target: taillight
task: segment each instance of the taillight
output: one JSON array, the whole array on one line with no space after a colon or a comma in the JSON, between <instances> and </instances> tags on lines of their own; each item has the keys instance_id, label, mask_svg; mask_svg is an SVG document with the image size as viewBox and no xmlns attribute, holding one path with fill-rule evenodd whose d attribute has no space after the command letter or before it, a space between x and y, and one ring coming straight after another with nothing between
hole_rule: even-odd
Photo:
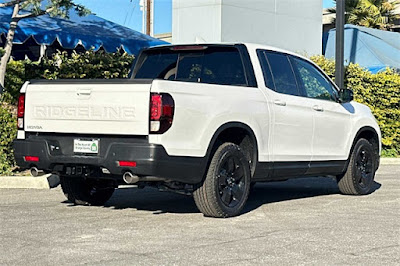
<instances>
[{"instance_id":1,"label":"taillight","mask_svg":"<svg viewBox=\"0 0 400 266\"><path fill-rule=\"evenodd\" d=\"M17 123L18 129L23 129L24 127L24 121L25 103L25 94L23 93L19 95L18 101L17 118Z\"/></svg>"},{"instance_id":2,"label":"taillight","mask_svg":"<svg viewBox=\"0 0 400 266\"><path fill-rule=\"evenodd\" d=\"M172 125L173 118L174 114L174 101L171 95L164 93L159 94L155 93L151 93L150 112L150 133L157 134L162 134L166 132Z\"/></svg>"}]
</instances>

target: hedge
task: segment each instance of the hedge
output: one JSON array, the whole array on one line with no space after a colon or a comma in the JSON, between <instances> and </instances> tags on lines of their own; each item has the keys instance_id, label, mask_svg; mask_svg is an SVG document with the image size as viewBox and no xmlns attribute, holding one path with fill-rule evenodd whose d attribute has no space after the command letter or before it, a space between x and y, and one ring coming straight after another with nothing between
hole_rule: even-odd
<instances>
[{"instance_id":1,"label":"hedge","mask_svg":"<svg viewBox=\"0 0 400 266\"><path fill-rule=\"evenodd\" d=\"M0 174L9 174L14 164L14 160L12 150L12 142L16 136L17 129L16 126L16 117L14 108L10 105L5 103L1 103L0 110Z\"/></svg>"},{"instance_id":2,"label":"hedge","mask_svg":"<svg viewBox=\"0 0 400 266\"><path fill-rule=\"evenodd\" d=\"M388 69L375 75L355 64L351 64L346 68L345 77L345 87L352 89L354 91L355 101L362 103L370 107L374 115L377 120L382 132L383 156L396 157L400 156L400 74ZM314 62L320 66L330 77L334 78L335 64L333 60L329 60L321 56L311 57Z\"/></svg>"},{"instance_id":3,"label":"hedge","mask_svg":"<svg viewBox=\"0 0 400 266\"><path fill-rule=\"evenodd\" d=\"M128 76L134 57L125 53L113 53L109 54L102 51L98 52L90 51L81 54L73 53L70 55L66 52L59 52L55 54L50 58L44 58L36 63L28 60L24 61L10 61L7 68L7 72L5 80L6 93L1 100L14 104L16 103L19 93L21 87L25 81L35 79L46 79L50 80L61 79L102 79L125 78Z\"/></svg>"}]
</instances>

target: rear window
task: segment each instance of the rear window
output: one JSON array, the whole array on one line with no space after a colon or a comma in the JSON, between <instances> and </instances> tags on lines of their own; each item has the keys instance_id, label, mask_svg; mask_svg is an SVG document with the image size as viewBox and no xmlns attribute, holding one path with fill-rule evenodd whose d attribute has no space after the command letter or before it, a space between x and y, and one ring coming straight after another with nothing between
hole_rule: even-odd
<instances>
[{"instance_id":1,"label":"rear window","mask_svg":"<svg viewBox=\"0 0 400 266\"><path fill-rule=\"evenodd\" d=\"M143 53L134 69L133 79L160 79L180 81L226 85L247 86L246 78L243 64L239 50L235 47L209 47L205 50L187 51L173 51L168 48L150 50Z\"/></svg>"}]
</instances>

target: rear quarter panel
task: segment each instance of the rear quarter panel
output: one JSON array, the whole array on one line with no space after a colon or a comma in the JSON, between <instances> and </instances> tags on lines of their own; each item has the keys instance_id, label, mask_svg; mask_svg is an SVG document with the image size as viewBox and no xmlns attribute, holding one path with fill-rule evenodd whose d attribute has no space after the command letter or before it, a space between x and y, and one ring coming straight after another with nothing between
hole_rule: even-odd
<instances>
[{"instance_id":1,"label":"rear quarter panel","mask_svg":"<svg viewBox=\"0 0 400 266\"><path fill-rule=\"evenodd\" d=\"M211 141L216 131L223 125L230 122L239 122L245 124L251 128L256 136L258 148L259 160L268 160L269 156L267 146L269 135L269 110L262 92L257 88L251 87L231 86L207 84L174 81L154 80L151 91L156 93L159 92L169 93L173 98L175 102L175 113L172 126L167 132L161 135L150 135L149 139L150 143L159 144L163 145L169 155L178 156L204 157Z\"/></svg>"}]
</instances>

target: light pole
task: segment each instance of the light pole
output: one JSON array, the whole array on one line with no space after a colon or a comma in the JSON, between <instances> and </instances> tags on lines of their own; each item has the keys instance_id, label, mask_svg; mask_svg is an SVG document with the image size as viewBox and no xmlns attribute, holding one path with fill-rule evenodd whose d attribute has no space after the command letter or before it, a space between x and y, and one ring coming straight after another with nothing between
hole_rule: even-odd
<instances>
[{"instance_id":1,"label":"light pole","mask_svg":"<svg viewBox=\"0 0 400 266\"><path fill-rule=\"evenodd\" d=\"M344 73L345 75L344 66L344 34L345 12L345 0L336 0L336 45L335 60L336 64L335 71L335 81L339 88L344 88Z\"/></svg>"}]
</instances>

